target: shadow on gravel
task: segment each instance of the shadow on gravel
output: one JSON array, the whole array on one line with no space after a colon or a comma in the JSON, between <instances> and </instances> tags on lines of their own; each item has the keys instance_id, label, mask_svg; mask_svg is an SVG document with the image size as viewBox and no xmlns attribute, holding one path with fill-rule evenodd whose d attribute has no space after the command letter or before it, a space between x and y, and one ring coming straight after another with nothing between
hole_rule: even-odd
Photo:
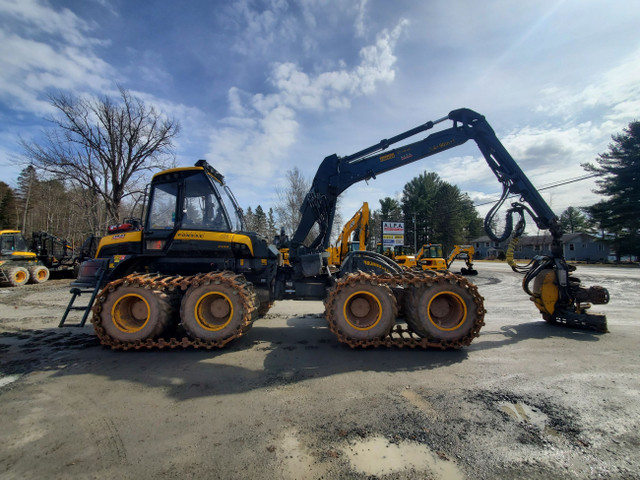
<instances>
[{"instance_id":1,"label":"shadow on gravel","mask_svg":"<svg viewBox=\"0 0 640 480\"><path fill-rule=\"evenodd\" d=\"M286 327L268 326L269 318L258 321L246 335L220 350L172 350L114 351L100 346L91 328L28 330L0 333L0 375L22 375L37 371L55 371L55 376L84 375L89 374L102 376L113 381L133 382L150 387L161 388L170 396L179 400L208 396L238 393L259 389L278 388L311 379L325 378L348 372L403 372L435 369L464 361L469 356L464 349L448 351L387 348L356 350L338 342L326 326L324 319L317 314L290 318Z\"/></svg>"},{"instance_id":2,"label":"shadow on gravel","mask_svg":"<svg viewBox=\"0 0 640 480\"><path fill-rule=\"evenodd\" d=\"M599 341L599 337L605 334L600 332L570 328L549 324L543 321L533 321L531 322L503 326L498 330L490 330L485 326L480 334L480 340L476 340L469 348L475 350L486 350L494 348L499 348L517 343L524 340L558 338L583 342L595 342ZM482 337L488 334L494 334L503 335L504 338L497 340L483 340Z\"/></svg>"}]
</instances>

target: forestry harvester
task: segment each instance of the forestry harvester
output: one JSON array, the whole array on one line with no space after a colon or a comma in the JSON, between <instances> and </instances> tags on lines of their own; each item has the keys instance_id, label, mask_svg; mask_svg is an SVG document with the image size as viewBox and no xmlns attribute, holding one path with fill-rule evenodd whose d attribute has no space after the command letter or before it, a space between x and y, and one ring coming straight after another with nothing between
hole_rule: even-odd
<instances>
[{"instance_id":1,"label":"forestry harvester","mask_svg":"<svg viewBox=\"0 0 640 480\"><path fill-rule=\"evenodd\" d=\"M338 340L354 347L380 346L457 348L470 344L484 324L485 307L477 287L465 277L448 272L406 270L385 256L369 251L350 251L336 269L328 261L331 232L338 196L351 185L473 140L503 187L502 200L488 213L484 226L494 241L503 241L513 233L513 215L519 217L515 234L522 235L526 211L540 228L549 230L553 238L552 255L538 257L528 266L522 286L547 322L573 327L606 331L606 317L586 312L591 303L607 303L608 291L601 287L583 288L562 256L558 219L496 136L484 117L469 109L458 109L435 121L430 121L344 158L332 154L323 160L301 207L301 220L290 242L289 265L283 264L279 250L255 233L244 230L241 212L221 173L202 159L192 167L176 168L157 173L151 181L145 216L140 228L120 231L102 238L94 258L82 264L75 287L94 289L91 308L94 328L102 343L115 349L179 347L221 347L248 331L256 319L264 315L275 301L283 299L324 300L327 324ZM491 230L492 218L510 194L519 197L507 210L505 231L500 237ZM388 147L449 120L454 124L417 141L393 149ZM318 228L310 241L303 243L316 224Z\"/></svg>"}]
</instances>

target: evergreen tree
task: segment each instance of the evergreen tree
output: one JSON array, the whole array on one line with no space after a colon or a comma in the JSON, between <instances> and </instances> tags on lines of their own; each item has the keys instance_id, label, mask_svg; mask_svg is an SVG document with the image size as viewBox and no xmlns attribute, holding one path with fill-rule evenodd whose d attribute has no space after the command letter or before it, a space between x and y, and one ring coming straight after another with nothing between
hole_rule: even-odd
<instances>
[{"instance_id":1,"label":"evergreen tree","mask_svg":"<svg viewBox=\"0 0 640 480\"><path fill-rule=\"evenodd\" d=\"M581 210L570 206L560 215L559 220L560 227L562 232L566 233L587 232L591 230L587 217Z\"/></svg>"},{"instance_id":2,"label":"evergreen tree","mask_svg":"<svg viewBox=\"0 0 640 480\"><path fill-rule=\"evenodd\" d=\"M13 190L5 183L0 181L0 229L16 229L18 224L18 214L16 198Z\"/></svg>"},{"instance_id":3,"label":"evergreen tree","mask_svg":"<svg viewBox=\"0 0 640 480\"><path fill-rule=\"evenodd\" d=\"M482 222L469 197L461 192L458 187L444 181L435 173L424 172L406 184L403 191L402 206L405 219L405 234L410 243L414 236L414 230L417 249L425 243L441 243L446 250L453 248L453 244L466 244L473 238L482 234Z\"/></svg>"},{"instance_id":4,"label":"evergreen tree","mask_svg":"<svg viewBox=\"0 0 640 480\"><path fill-rule=\"evenodd\" d=\"M267 239L271 241L279 232L277 227L274 213L273 208L269 208L267 216Z\"/></svg>"},{"instance_id":5,"label":"evergreen tree","mask_svg":"<svg viewBox=\"0 0 640 480\"><path fill-rule=\"evenodd\" d=\"M582 164L585 169L595 173L599 176L596 193L604 195L608 198L601 202L590 211L593 217L599 217L602 221L600 225L602 229L607 230L608 236L613 239L613 244L618 258L625 254L640 255L640 121L633 121L619 134L612 135L613 142L609 144L609 151L599 155L596 161L597 165L590 163ZM602 214L608 212L607 217Z\"/></svg>"},{"instance_id":6,"label":"evergreen tree","mask_svg":"<svg viewBox=\"0 0 640 480\"><path fill-rule=\"evenodd\" d=\"M253 212L251 207L249 206L244 214L244 225L246 230L250 232L256 231L255 228L255 216Z\"/></svg>"},{"instance_id":7,"label":"evergreen tree","mask_svg":"<svg viewBox=\"0 0 640 480\"><path fill-rule=\"evenodd\" d=\"M261 205L258 205L255 210L255 231L264 237L269 239L269 234L267 226L267 217Z\"/></svg>"}]
</instances>

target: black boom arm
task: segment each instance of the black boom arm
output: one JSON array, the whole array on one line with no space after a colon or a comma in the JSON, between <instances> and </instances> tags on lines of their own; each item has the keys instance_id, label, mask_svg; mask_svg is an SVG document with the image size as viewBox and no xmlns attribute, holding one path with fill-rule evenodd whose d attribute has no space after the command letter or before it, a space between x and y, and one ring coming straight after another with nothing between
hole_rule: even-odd
<instances>
[{"instance_id":1,"label":"black boom arm","mask_svg":"<svg viewBox=\"0 0 640 480\"><path fill-rule=\"evenodd\" d=\"M524 204L517 202L507 211L507 224L503 235L499 238L491 231L486 232L496 240L506 239L511 233L513 227L512 214L517 212L524 221L523 212L528 211L540 229L549 229L554 239L554 244L559 244L560 235L556 216L499 140L483 116L469 109L452 110L448 116L435 121L431 121L346 157L331 155L325 158L319 167L301 208L302 217L298 228L292 237L293 257L296 249L307 250L301 245L316 223L319 228L319 233L309 246L307 251L324 250L329 246L332 226L338 195L357 182L375 177L380 174L463 144L470 139L475 141L491 169L503 186L503 197L487 216L485 227L490 223L490 218L509 195L517 195ZM446 120L452 120L454 126L431 134L422 140L388 150L389 146L429 129Z\"/></svg>"}]
</instances>

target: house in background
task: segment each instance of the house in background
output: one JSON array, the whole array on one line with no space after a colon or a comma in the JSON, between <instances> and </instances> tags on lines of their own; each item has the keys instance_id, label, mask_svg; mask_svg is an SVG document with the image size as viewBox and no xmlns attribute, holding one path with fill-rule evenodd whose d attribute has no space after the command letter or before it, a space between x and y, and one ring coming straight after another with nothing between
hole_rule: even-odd
<instances>
[{"instance_id":1,"label":"house in background","mask_svg":"<svg viewBox=\"0 0 640 480\"><path fill-rule=\"evenodd\" d=\"M563 235L561 239L564 258L568 261L606 261L609 256L609 247L599 239L587 233L571 233ZM514 259L530 259L538 255L551 255L551 234L542 234L544 235L526 236L521 237L514 252ZM476 258L483 259L499 258L501 253L506 253L509 242L493 242L487 235L471 241L476 251Z\"/></svg>"},{"instance_id":2,"label":"house in background","mask_svg":"<svg viewBox=\"0 0 640 480\"><path fill-rule=\"evenodd\" d=\"M503 258L508 246L509 241L499 242L495 242L487 236L483 236L472 240L471 243L475 250L474 258L479 259L490 259Z\"/></svg>"}]
</instances>

